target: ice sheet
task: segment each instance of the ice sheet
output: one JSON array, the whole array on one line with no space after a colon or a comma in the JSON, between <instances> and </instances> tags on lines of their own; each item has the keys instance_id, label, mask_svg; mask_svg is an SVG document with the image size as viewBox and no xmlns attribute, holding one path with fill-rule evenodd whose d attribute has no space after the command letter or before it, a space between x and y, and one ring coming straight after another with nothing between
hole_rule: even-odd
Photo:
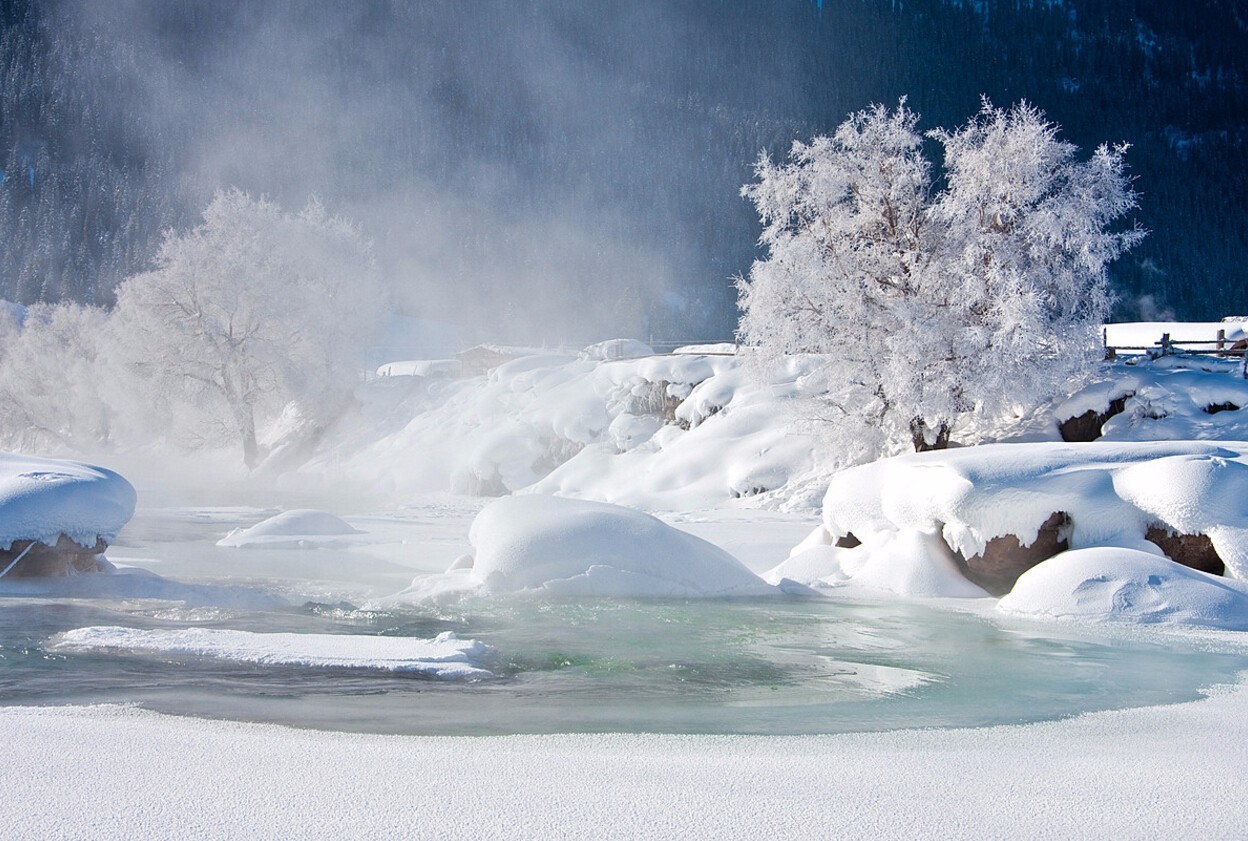
<instances>
[{"instance_id":1,"label":"ice sheet","mask_svg":"<svg viewBox=\"0 0 1248 841\"><path fill-rule=\"evenodd\" d=\"M277 633L260 633L222 629L199 628L146 630L108 626L94 626L66 631L52 645L57 650L92 651L104 650L201 656L265 665L374 669L392 672L411 672L444 679L476 679L492 677L492 673L481 665L491 652L490 647L476 640L460 640L452 633L446 632L433 639L360 635Z\"/></svg>"}]
</instances>

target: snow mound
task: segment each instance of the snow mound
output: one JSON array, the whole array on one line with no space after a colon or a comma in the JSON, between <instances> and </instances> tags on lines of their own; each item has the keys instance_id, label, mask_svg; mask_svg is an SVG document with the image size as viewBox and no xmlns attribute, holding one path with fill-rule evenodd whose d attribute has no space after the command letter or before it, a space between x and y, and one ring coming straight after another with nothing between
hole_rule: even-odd
<instances>
[{"instance_id":1,"label":"snow mound","mask_svg":"<svg viewBox=\"0 0 1248 841\"><path fill-rule=\"evenodd\" d=\"M450 590L476 589L494 593L536 591L565 596L680 598L764 596L778 593L727 552L695 536L680 531L647 514L609 504L536 495L500 499L479 512L469 531L476 555L470 567L466 561L442 577L415 582L413 588L396 598L426 598Z\"/></svg>"},{"instance_id":2,"label":"snow mound","mask_svg":"<svg viewBox=\"0 0 1248 841\"><path fill-rule=\"evenodd\" d=\"M1232 577L1248 581L1248 509L1240 503L1248 494L1248 444L1191 442L1098 443L1076 444L1031 443L1001 444L900 456L846 470L833 477L825 497L822 528L765 577L770 581L785 577L813 586L854 583L911 595L983 595L960 585L952 574L960 570L979 582L963 565L1011 555L1010 562L1030 567L1045 557L1017 562L1018 553L1036 544L1048 524L1048 538L1061 550L1105 546L1160 552L1144 538L1152 531L1206 538ZM917 576L915 564L927 571Z\"/></svg>"},{"instance_id":3,"label":"snow mound","mask_svg":"<svg viewBox=\"0 0 1248 841\"><path fill-rule=\"evenodd\" d=\"M311 509L295 509L279 514L247 528L233 530L218 542L217 546L237 548L339 548L353 542L352 537L364 534L333 514Z\"/></svg>"},{"instance_id":4,"label":"snow mound","mask_svg":"<svg viewBox=\"0 0 1248 841\"><path fill-rule=\"evenodd\" d=\"M354 668L418 674L443 679L480 679L495 676L481 664L494 652L492 648L477 640L459 640L452 632L445 632L432 639L329 634L259 633L223 629L191 628L176 630L144 630L112 626L94 626L67 631L54 640L52 647L58 650L90 651L103 650L200 656L246 663L324 668Z\"/></svg>"},{"instance_id":5,"label":"snow mound","mask_svg":"<svg viewBox=\"0 0 1248 841\"><path fill-rule=\"evenodd\" d=\"M80 463L0 452L0 549L9 549L15 541L37 541L53 546L62 534L81 546L95 547L98 537L111 544L133 514L136 502L135 490L128 481L113 471Z\"/></svg>"},{"instance_id":6,"label":"snow mound","mask_svg":"<svg viewBox=\"0 0 1248 841\"><path fill-rule=\"evenodd\" d=\"M1191 626L1240 631L1248 630L1248 586L1194 570L1148 552L1114 547L1102 547L1064 552L1022 574L1011 592L997 604L1003 613L1033 617Z\"/></svg>"}]
</instances>

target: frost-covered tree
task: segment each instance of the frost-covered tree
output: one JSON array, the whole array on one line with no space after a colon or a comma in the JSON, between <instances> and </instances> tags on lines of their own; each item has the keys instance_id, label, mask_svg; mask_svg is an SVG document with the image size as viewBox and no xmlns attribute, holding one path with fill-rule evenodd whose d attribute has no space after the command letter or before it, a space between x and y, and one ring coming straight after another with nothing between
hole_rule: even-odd
<instances>
[{"instance_id":1,"label":"frost-covered tree","mask_svg":"<svg viewBox=\"0 0 1248 841\"><path fill-rule=\"evenodd\" d=\"M1123 164L1124 147L1101 147L1085 162L1038 110L1024 103L1003 111L985 101L980 113L959 130L928 133L944 147L944 188L936 191L915 113L902 101L895 110L877 106L851 115L832 136L795 143L787 161L777 164L762 154L756 168L757 181L742 190L756 207L764 226L760 242L769 251L738 284L742 313L739 332L765 365L799 352L824 355L822 417L831 422L851 461L901 449L945 446L955 423L970 415L992 418L1046 398L1064 387L1095 359L1097 330L1111 302L1105 266L1144 235L1137 229L1116 232L1110 226L1136 204Z\"/></svg>"},{"instance_id":2,"label":"frost-covered tree","mask_svg":"<svg viewBox=\"0 0 1248 841\"><path fill-rule=\"evenodd\" d=\"M113 415L103 393L105 389L99 371L99 353L108 315L101 309L73 304L38 304L26 309L7 306L0 310L0 441L6 449L72 454L96 451L109 443Z\"/></svg>"},{"instance_id":3,"label":"frost-covered tree","mask_svg":"<svg viewBox=\"0 0 1248 841\"><path fill-rule=\"evenodd\" d=\"M241 443L246 464L254 467L262 456L257 427L295 400L305 416L325 419L341 408L357 379L362 355L385 302L367 242L351 224L331 216L315 201L298 215L284 214L278 206L235 190L219 193L205 211L203 223L191 231L167 235L152 271L128 279L119 288L111 324L122 365L148 390L156 409L176 421L184 437L215 443L225 438Z\"/></svg>"}]
</instances>

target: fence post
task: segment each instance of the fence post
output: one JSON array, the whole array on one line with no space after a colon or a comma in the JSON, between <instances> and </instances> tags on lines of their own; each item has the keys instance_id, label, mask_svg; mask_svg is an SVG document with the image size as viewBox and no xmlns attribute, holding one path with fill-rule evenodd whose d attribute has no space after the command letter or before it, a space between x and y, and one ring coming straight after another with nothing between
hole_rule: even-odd
<instances>
[{"instance_id":1,"label":"fence post","mask_svg":"<svg viewBox=\"0 0 1248 841\"><path fill-rule=\"evenodd\" d=\"M1225 342L1225 329L1223 328L1218 330L1216 344L1216 349L1220 352L1224 350Z\"/></svg>"},{"instance_id":2,"label":"fence post","mask_svg":"<svg viewBox=\"0 0 1248 841\"><path fill-rule=\"evenodd\" d=\"M1168 332L1162 334L1161 341L1161 355L1164 356L1172 355L1172 349L1170 335Z\"/></svg>"}]
</instances>

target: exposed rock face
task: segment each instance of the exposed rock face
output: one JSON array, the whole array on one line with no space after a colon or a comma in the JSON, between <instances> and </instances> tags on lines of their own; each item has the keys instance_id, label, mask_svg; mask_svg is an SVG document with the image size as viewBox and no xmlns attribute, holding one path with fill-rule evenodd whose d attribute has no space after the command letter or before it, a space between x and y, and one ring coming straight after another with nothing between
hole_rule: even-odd
<instances>
[{"instance_id":1,"label":"exposed rock face","mask_svg":"<svg viewBox=\"0 0 1248 841\"><path fill-rule=\"evenodd\" d=\"M1209 404L1202 410L1209 414L1216 414L1225 411L1238 411L1241 407L1227 400L1226 402L1215 404Z\"/></svg>"},{"instance_id":2,"label":"exposed rock face","mask_svg":"<svg viewBox=\"0 0 1248 841\"><path fill-rule=\"evenodd\" d=\"M1134 392L1128 392L1110 401L1108 409L1104 412L1100 413L1090 410L1078 416L1070 418L1059 424L1059 431L1063 440L1067 442L1089 442L1097 440L1102 436L1102 425L1112 417L1124 411L1127 400L1134 396Z\"/></svg>"},{"instance_id":3,"label":"exposed rock face","mask_svg":"<svg viewBox=\"0 0 1248 841\"><path fill-rule=\"evenodd\" d=\"M100 558L109 545L102 539L98 538L94 546L85 548L62 534L54 545L50 546L41 542L17 541L7 550L0 550L0 572L6 568L25 551L25 556L6 574L5 578L57 577L83 573L102 572L112 568Z\"/></svg>"},{"instance_id":4,"label":"exposed rock face","mask_svg":"<svg viewBox=\"0 0 1248 841\"><path fill-rule=\"evenodd\" d=\"M920 418L913 418L910 423L910 429L913 445L916 452L924 452L948 449L950 442L950 427L946 424L942 423L937 429L933 430Z\"/></svg>"},{"instance_id":5,"label":"exposed rock face","mask_svg":"<svg viewBox=\"0 0 1248 841\"><path fill-rule=\"evenodd\" d=\"M953 552L954 560L965 577L994 596L1000 596L1010 591L1021 574L1041 562L1069 548L1067 537L1071 520L1066 512L1054 512L1041 526L1034 542L1024 548L1016 536L1007 534L987 541L983 554L964 558L959 552Z\"/></svg>"},{"instance_id":6,"label":"exposed rock face","mask_svg":"<svg viewBox=\"0 0 1248 841\"><path fill-rule=\"evenodd\" d=\"M1159 547L1172 560L1182 565L1204 572L1221 576L1225 574L1225 565L1207 535L1201 534L1177 534L1167 528L1157 525L1151 525L1146 534L1146 539Z\"/></svg>"},{"instance_id":7,"label":"exposed rock face","mask_svg":"<svg viewBox=\"0 0 1248 841\"><path fill-rule=\"evenodd\" d=\"M837 548L851 549L861 545L861 541L851 532L847 532L845 535L836 539L833 545Z\"/></svg>"}]
</instances>

